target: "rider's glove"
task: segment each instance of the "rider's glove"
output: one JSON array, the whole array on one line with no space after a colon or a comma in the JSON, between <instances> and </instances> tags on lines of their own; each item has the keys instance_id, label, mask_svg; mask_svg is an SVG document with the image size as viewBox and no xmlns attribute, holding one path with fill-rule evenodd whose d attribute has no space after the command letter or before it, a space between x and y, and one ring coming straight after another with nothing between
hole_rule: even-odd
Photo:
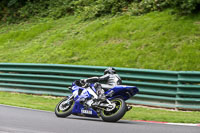
<instances>
[{"instance_id":1,"label":"rider's glove","mask_svg":"<svg viewBox=\"0 0 200 133\"><path fill-rule=\"evenodd\" d=\"M87 79L82 79L81 78L80 83L84 85L87 81Z\"/></svg>"}]
</instances>

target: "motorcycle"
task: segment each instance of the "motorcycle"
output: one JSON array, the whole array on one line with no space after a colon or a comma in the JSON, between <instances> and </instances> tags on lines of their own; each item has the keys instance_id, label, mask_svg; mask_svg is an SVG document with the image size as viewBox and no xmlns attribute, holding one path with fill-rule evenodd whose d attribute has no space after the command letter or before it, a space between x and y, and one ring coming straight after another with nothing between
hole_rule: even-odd
<instances>
[{"instance_id":1,"label":"motorcycle","mask_svg":"<svg viewBox=\"0 0 200 133\"><path fill-rule=\"evenodd\" d=\"M57 117L66 117L72 114L74 115L98 118L102 118L103 121L110 122L115 122L121 119L127 111L129 111L132 107L126 104L125 101L127 100L139 92L138 88L134 86L126 86L122 85L116 86L113 88L104 92L106 98L102 101L97 99L92 95L92 91L96 93L96 89L95 88L98 83L82 83L81 80L76 80L78 81L73 82L71 87L70 88L71 92L72 90L72 95L66 97L60 101L57 105L55 109L55 113Z\"/></svg>"}]
</instances>

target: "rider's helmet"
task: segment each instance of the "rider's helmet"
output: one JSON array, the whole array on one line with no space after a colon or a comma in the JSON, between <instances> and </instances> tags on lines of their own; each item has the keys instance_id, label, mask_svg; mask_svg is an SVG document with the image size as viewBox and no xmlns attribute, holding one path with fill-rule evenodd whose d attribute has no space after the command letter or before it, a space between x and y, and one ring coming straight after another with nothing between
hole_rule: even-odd
<instances>
[{"instance_id":1,"label":"rider's helmet","mask_svg":"<svg viewBox=\"0 0 200 133\"><path fill-rule=\"evenodd\" d=\"M106 70L105 68L104 75L109 74L115 74L116 72L115 68L111 67L108 67Z\"/></svg>"}]
</instances>

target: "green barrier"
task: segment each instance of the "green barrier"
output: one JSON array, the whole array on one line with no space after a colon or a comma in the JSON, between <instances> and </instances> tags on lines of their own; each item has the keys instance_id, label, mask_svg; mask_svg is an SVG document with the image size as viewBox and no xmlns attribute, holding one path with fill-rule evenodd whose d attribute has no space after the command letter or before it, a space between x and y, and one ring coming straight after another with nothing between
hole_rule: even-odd
<instances>
[{"instance_id":1,"label":"green barrier","mask_svg":"<svg viewBox=\"0 0 200 133\"><path fill-rule=\"evenodd\" d=\"M142 105L156 106L163 107L179 109L187 109L200 110L200 72L176 71L170 71L152 70L142 69L122 68L116 67L116 69L123 81L123 84L128 85L136 86L139 88L140 92L130 100L128 102L130 103ZM0 91L9 91L26 93L39 94L43 94L59 96L65 96L70 94L68 88L74 80L82 79L87 78L93 76L99 76L103 75L104 69L107 67L93 66L70 65L52 64L42 64L20 63L0 63Z\"/></svg>"}]
</instances>

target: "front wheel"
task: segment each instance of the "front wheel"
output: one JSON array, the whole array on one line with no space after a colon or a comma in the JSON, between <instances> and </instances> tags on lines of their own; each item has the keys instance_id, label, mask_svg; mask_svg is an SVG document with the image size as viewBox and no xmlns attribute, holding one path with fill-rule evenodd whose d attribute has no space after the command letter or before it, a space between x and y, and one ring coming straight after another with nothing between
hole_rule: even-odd
<instances>
[{"instance_id":1,"label":"front wheel","mask_svg":"<svg viewBox=\"0 0 200 133\"><path fill-rule=\"evenodd\" d=\"M74 104L74 100L73 99L69 99L67 96L66 98L62 99L57 105L55 109L55 113L57 117L66 117L70 115L72 111ZM68 99L68 103L67 101Z\"/></svg>"},{"instance_id":2,"label":"front wheel","mask_svg":"<svg viewBox=\"0 0 200 133\"><path fill-rule=\"evenodd\" d=\"M112 99L111 102L114 106L114 108L112 109L102 110L100 114L102 119L104 120L102 121L111 122L115 122L122 118L126 112L127 111L127 107L123 99L119 98L114 98L116 99Z\"/></svg>"}]
</instances>

